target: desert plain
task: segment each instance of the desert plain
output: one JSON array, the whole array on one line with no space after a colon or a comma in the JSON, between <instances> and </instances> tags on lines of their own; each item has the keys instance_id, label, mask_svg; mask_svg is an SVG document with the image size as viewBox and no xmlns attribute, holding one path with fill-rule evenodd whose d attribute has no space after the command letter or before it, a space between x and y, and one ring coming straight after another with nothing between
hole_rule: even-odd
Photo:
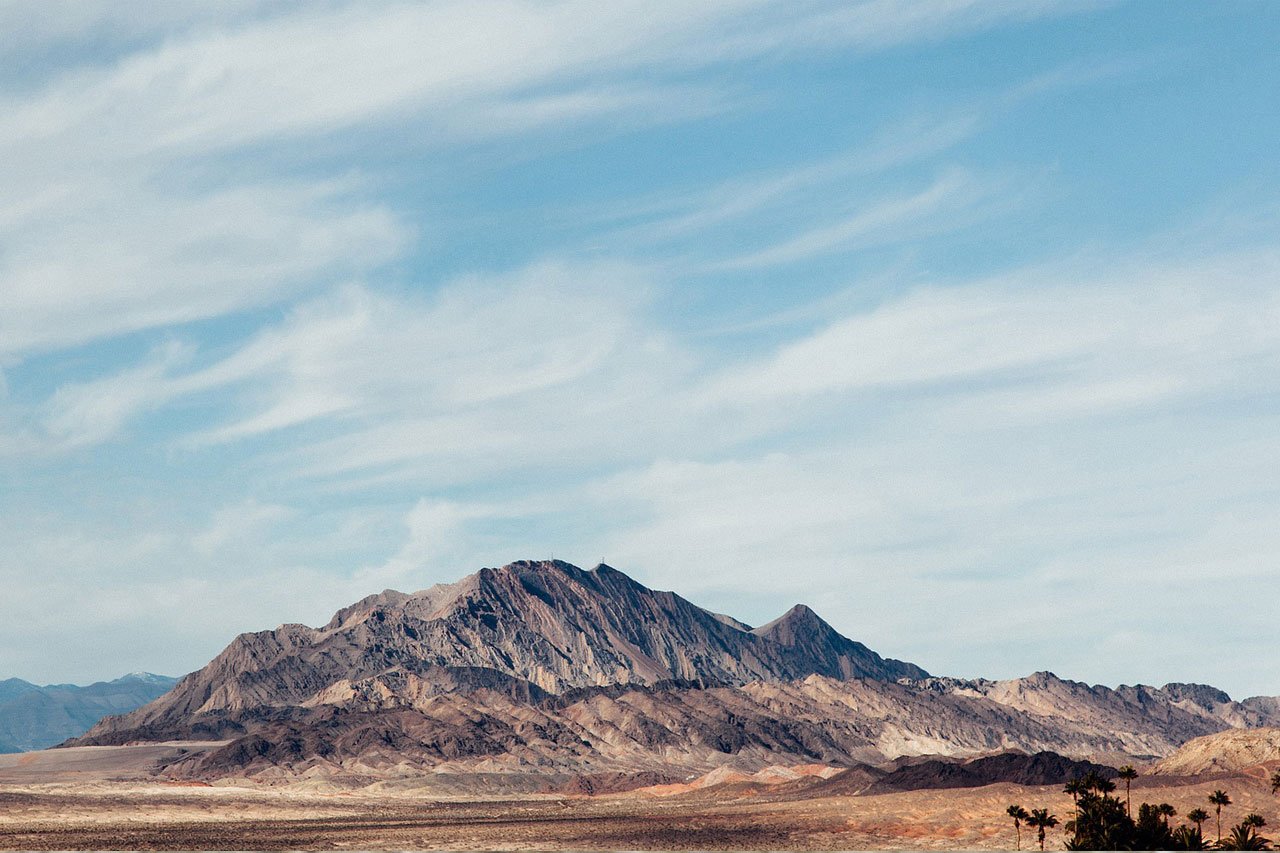
<instances>
[{"instance_id":1,"label":"desert plain","mask_svg":"<svg viewBox=\"0 0 1280 853\"><path fill-rule=\"evenodd\" d=\"M1065 823L1073 804L1059 786L1029 787L1003 783L974 788L861 795L817 793L805 778L764 783L735 781L703 787L661 786L601 795L563 794L456 793L428 777L347 788L318 778L271 785L244 780L213 785L155 778L150 769L178 751L211 748L211 742L114 747L82 747L0 757L0 849L225 849L685 850L1014 849L1014 830L1004 811L1009 803L1048 808ZM1280 804L1262 772L1190 776L1145 776L1133 783L1133 801L1170 802L1182 814L1205 803L1213 789L1228 789L1233 799L1223 823L1253 811L1280 825ZM1060 826L1046 838L1046 849L1062 849L1065 837ZM1036 849L1034 833L1023 827L1022 849Z\"/></svg>"}]
</instances>

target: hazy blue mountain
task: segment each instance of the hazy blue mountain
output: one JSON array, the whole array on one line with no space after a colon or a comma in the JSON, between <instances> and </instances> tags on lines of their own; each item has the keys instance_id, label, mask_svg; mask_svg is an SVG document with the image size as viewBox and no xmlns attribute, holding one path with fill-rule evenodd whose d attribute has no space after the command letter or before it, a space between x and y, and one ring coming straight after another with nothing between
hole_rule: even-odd
<instances>
[{"instance_id":1,"label":"hazy blue mountain","mask_svg":"<svg viewBox=\"0 0 1280 853\"><path fill-rule=\"evenodd\" d=\"M14 678L4 680L0 680L0 703L4 703L30 692L37 691L41 689L35 685L20 679Z\"/></svg>"},{"instance_id":2,"label":"hazy blue mountain","mask_svg":"<svg viewBox=\"0 0 1280 853\"><path fill-rule=\"evenodd\" d=\"M18 752L45 748L82 734L105 716L129 712L161 696L176 683L176 679L147 673L132 673L116 680L83 686L64 684L40 686L18 679L0 680L0 753Z\"/></svg>"}]
</instances>

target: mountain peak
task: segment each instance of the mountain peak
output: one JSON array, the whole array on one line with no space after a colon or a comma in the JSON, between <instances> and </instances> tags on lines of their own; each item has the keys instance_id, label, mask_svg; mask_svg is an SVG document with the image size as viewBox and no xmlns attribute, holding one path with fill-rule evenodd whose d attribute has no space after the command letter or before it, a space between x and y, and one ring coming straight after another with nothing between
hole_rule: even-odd
<instances>
[{"instance_id":1,"label":"mountain peak","mask_svg":"<svg viewBox=\"0 0 1280 853\"><path fill-rule=\"evenodd\" d=\"M514 561L499 568L487 568L480 571L521 573L534 572L557 572L570 575L585 573L582 569L570 563L552 558L540 560L523 559Z\"/></svg>"},{"instance_id":2,"label":"mountain peak","mask_svg":"<svg viewBox=\"0 0 1280 853\"><path fill-rule=\"evenodd\" d=\"M830 627L812 608L802 603L797 603L771 624L787 622L793 624L808 624Z\"/></svg>"},{"instance_id":3,"label":"mountain peak","mask_svg":"<svg viewBox=\"0 0 1280 853\"><path fill-rule=\"evenodd\" d=\"M752 633L792 649L794 654L804 656L808 667L815 673L842 679L865 678L894 681L903 678L915 680L929 677L927 672L913 664L883 658L864 645L844 637L807 605L796 604L780 617L756 629Z\"/></svg>"},{"instance_id":4,"label":"mountain peak","mask_svg":"<svg viewBox=\"0 0 1280 853\"><path fill-rule=\"evenodd\" d=\"M171 685L176 683L177 679L172 677L151 673L146 671L134 671L116 679L111 683L134 682L139 682L147 684L164 685L166 684Z\"/></svg>"},{"instance_id":5,"label":"mountain peak","mask_svg":"<svg viewBox=\"0 0 1280 853\"><path fill-rule=\"evenodd\" d=\"M839 633L806 604L796 604L776 619L754 630L755 635L766 637L790 646L795 644L802 638L825 642L833 637L840 637Z\"/></svg>"}]
</instances>

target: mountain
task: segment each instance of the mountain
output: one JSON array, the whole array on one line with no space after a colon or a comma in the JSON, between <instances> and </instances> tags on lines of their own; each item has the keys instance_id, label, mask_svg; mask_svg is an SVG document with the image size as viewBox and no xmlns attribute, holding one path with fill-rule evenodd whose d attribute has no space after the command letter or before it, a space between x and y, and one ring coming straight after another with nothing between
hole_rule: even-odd
<instances>
[{"instance_id":1,"label":"mountain","mask_svg":"<svg viewBox=\"0 0 1280 853\"><path fill-rule=\"evenodd\" d=\"M340 610L324 628L291 625L238 637L205 668L184 678L164 699L95 731L97 735L120 730L179 731L194 718L233 715L247 709L302 706L390 672L403 676L489 681L505 676L540 694L558 694L571 689L622 684L650 685L673 679L708 684L742 685L754 680L785 681L817 674L833 677L912 678L928 676L916 665L885 659L841 635L806 609L798 609L756 633L733 619L701 609L674 593L651 590L605 564L587 572L563 562L521 562L498 569L486 568L458 582L410 594L389 590ZM812 639L798 641L800 630L815 632Z\"/></svg>"},{"instance_id":2,"label":"mountain","mask_svg":"<svg viewBox=\"0 0 1280 853\"><path fill-rule=\"evenodd\" d=\"M1014 750L1117 763L1167 756L1189 739L1231 728L1280 724L1280 703L1261 698L1238 703L1213 688L1195 685L1099 687L1066 680L1046 672L1004 682L933 677L916 665L884 658L838 632L802 604L760 629L698 607L673 593L650 590L608 565L585 571L564 563L522 561L412 594L388 590L342 609L322 628L293 625L237 637L219 656L155 701L131 713L105 719L73 743L85 745L168 740L230 740L223 748L182 758L165 771L177 777L322 777L361 782L397 777L499 778L505 786L531 774L570 791L592 780L685 779L723 767L750 772L787 762L847 767L923 755L969 758Z\"/></svg>"},{"instance_id":3,"label":"mountain","mask_svg":"<svg viewBox=\"0 0 1280 853\"><path fill-rule=\"evenodd\" d=\"M167 691L176 683L176 679L145 673L134 673L112 681L80 686L66 684L39 686L17 679L0 680L0 753L19 752L45 748L82 734L106 715L127 712L155 699Z\"/></svg>"},{"instance_id":4,"label":"mountain","mask_svg":"<svg viewBox=\"0 0 1280 853\"><path fill-rule=\"evenodd\" d=\"M12 678L4 680L0 680L0 703L5 703L26 694L41 690L38 686L17 678Z\"/></svg>"}]
</instances>

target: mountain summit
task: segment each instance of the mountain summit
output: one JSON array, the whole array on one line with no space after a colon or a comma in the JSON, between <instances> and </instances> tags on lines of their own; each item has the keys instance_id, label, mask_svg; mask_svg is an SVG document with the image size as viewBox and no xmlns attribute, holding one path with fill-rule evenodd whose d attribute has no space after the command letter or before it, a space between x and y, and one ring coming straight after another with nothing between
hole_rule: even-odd
<instances>
[{"instance_id":1,"label":"mountain summit","mask_svg":"<svg viewBox=\"0 0 1280 853\"><path fill-rule=\"evenodd\" d=\"M806 605L798 604L781 617L751 632L755 635L786 647L790 659L809 672L840 679L869 678L892 681L904 678L915 680L928 678L929 674L914 664L885 659L862 644L844 637Z\"/></svg>"}]
</instances>

